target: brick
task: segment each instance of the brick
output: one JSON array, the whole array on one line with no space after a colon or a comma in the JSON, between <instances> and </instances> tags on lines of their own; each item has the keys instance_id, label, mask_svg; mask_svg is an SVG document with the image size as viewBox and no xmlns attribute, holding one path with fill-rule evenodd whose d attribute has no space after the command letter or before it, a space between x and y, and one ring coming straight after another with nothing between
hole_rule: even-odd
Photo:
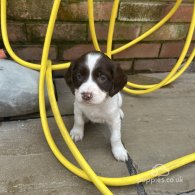
<instances>
[{"instance_id":1,"label":"brick","mask_svg":"<svg viewBox=\"0 0 195 195\"><path fill-rule=\"evenodd\" d=\"M182 4L175 13L170 19L169 22L190 22L192 17L193 9L193 5L191 4ZM170 10L173 6L175 4L170 4L172 5L167 5L166 9L165 7L164 15L166 15Z\"/></svg>"},{"instance_id":2,"label":"brick","mask_svg":"<svg viewBox=\"0 0 195 195\"><path fill-rule=\"evenodd\" d=\"M114 55L114 59L120 59L137 58L145 58L158 57L159 49L160 51L160 44L158 43L140 43L139 45L139 43L119 53ZM115 48L118 48L122 45L117 44L116 43Z\"/></svg>"},{"instance_id":3,"label":"brick","mask_svg":"<svg viewBox=\"0 0 195 195\"><path fill-rule=\"evenodd\" d=\"M141 2L122 2L120 7L119 14L119 20L124 21L150 21L148 22L154 21L158 21L166 15L174 5L175 2L170 4L171 3L154 2L149 2L145 3ZM188 3L189 4L184 4L180 5L180 6L176 12L171 18L169 21L172 22L190 22L191 20L192 13L193 9L193 5Z\"/></svg>"},{"instance_id":4,"label":"brick","mask_svg":"<svg viewBox=\"0 0 195 195\"><path fill-rule=\"evenodd\" d=\"M143 59L137 59L139 60L135 60L134 65L134 71L137 72L167 72L171 71L176 62L176 59L145 59L141 60Z\"/></svg>"},{"instance_id":5,"label":"brick","mask_svg":"<svg viewBox=\"0 0 195 195\"><path fill-rule=\"evenodd\" d=\"M179 42L171 42L173 43L169 42L171 43L163 43L162 46L160 54L160 57L179 57L182 51L184 44L185 43ZM189 56L192 51L192 50L195 46L195 43L192 43L190 47L188 53L187 51L187 56Z\"/></svg>"},{"instance_id":6,"label":"brick","mask_svg":"<svg viewBox=\"0 0 195 195\"><path fill-rule=\"evenodd\" d=\"M113 40L132 40L139 36L141 28L141 26L140 24L124 23L116 23L115 28ZM107 40L108 30L109 26L108 23L97 23L95 24L96 32L98 40ZM90 31L88 28L88 39L91 40Z\"/></svg>"},{"instance_id":7,"label":"brick","mask_svg":"<svg viewBox=\"0 0 195 195\"><path fill-rule=\"evenodd\" d=\"M72 3L68 2L62 2L62 3L59 10L58 17L59 20L68 21L88 21L88 14L87 1L83 1L85 2L76 2ZM110 16L113 2L94 2L94 17L95 21L103 21L101 20L108 21L110 18Z\"/></svg>"},{"instance_id":8,"label":"brick","mask_svg":"<svg viewBox=\"0 0 195 195\"><path fill-rule=\"evenodd\" d=\"M25 60L32 61L39 61L41 60L42 52L42 47L40 46L32 45L28 45L22 46L24 45L16 45L18 46L14 46L14 50L18 56ZM49 57L51 60L55 60L57 56L57 48L55 46L51 46L50 51Z\"/></svg>"},{"instance_id":9,"label":"brick","mask_svg":"<svg viewBox=\"0 0 195 195\"><path fill-rule=\"evenodd\" d=\"M59 52L60 58L60 60L71 60L71 61L76 59L82 55L90 51L94 51L95 50L92 44L80 44L76 45L66 45L61 47L60 50L60 54ZM102 52L104 52L106 47L105 45L100 45L100 46L102 50Z\"/></svg>"},{"instance_id":10,"label":"brick","mask_svg":"<svg viewBox=\"0 0 195 195\"><path fill-rule=\"evenodd\" d=\"M128 1L130 2L121 2L119 10L119 14L118 19L121 21L158 21L161 17L162 14L165 7L165 4L157 2L149 2L145 3L141 2L132 2Z\"/></svg>"},{"instance_id":11,"label":"brick","mask_svg":"<svg viewBox=\"0 0 195 195\"><path fill-rule=\"evenodd\" d=\"M147 41L151 41L168 40L181 40L185 39L188 31L189 25L187 24L173 24L169 23L164 25L159 29L143 40ZM155 24L143 24L142 30L142 34L151 28Z\"/></svg>"},{"instance_id":12,"label":"brick","mask_svg":"<svg viewBox=\"0 0 195 195\"><path fill-rule=\"evenodd\" d=\"M71 23L66 23L60 24L62 23L57 23L55 26L55 28L53 36L53 40L58 41L79 41L86 40L86 26L85 24ZM47 24L39 24L33 23L35 24L27 24L27 28L28 38L29 40L34 42L39 41L43 41L45 37L47 26Z\"/></svg>"},{"instance_id":13,"label":"brick","mask_svg":"<svg viewBox=\"0 0 195 195\"><path fill-rule=\"evenodd\" d=\"M37 0L30 1L28 0L8 0L8 18L11 19L18 20L23 19L27 20L29 19L40 20L40 19L44 20L48 20L50 15L51 10L53 3L53 1Z\"/></svg>"},{"instance_id":14,"label":"brick","mask_svg":"<svg viewBox=\"0 0 195 195\"><path fill-rule=\"evenodd\" d=\"M133 62L132 60L127 60L129 61L117 61L120 65L120 66L124 71L128 71L132 70Z\"/></svg>"},{"instance_id":15,"label":"brick","mask_svg":"<svg viewBox=\"0 0 195 195\"><path fill-rule=\"evenodd\" d=\"M175 0L156 0L154 1L158 1L171 2L175 2ZM184 0L181 2L185 2L192 3L195 1L193 0Z\"/></svg>"},{"instance_id":16,"label":"brick","mask_svg":"<svg viewBox=\"0 0 195 195\"><path fill-rule=\"evenodd\" d=\"M11 23L9 22L7 27L8 31L8 36L10 41L13 42L22 42L27 40L25 28L25 25L22 23L16 23L18 22L13 23L13 22ZM0 40L2 40L1 33L0 34Z\"/></svg>"}]
</instances>

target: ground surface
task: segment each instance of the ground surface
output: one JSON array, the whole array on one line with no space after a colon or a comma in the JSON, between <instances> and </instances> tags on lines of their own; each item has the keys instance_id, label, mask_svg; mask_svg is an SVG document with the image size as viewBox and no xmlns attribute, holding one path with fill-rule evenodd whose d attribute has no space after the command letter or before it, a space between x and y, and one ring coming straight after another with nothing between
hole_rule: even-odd
<instances>
[{"instance_id":1,"label":"ground surface","mask_svg":"<svg viewBox=\"0 0 195 195\"><path fill-rule=\"evenodd\" d=\"M98 175L113 177L127 176L134 173L145 171L151 169L157 165L162 164L191 153L195 151L195 74L185 74L175 83L154 93L138 97L124 94L124 101L123 108L125 115L122 125L122 135L125 146L129 152L130 157L128 163L117 162L113 157L110 150L109 135L108 128L104 125L87 124L84 140L77 144L81 152ZM25 194L40 195L44 194L81 195L95 195L99 193L93 185L79 178L68 171L56 160L49 148L45 140L38 115L32 115L27 117L5 119L0 124L0 194ZM143 185L122 187L110 187L115 195L134 195L138 194L159 195L182 194L195 195L195 164L193 163L186 166L159 178L160 180L149 181ZM61 112L68 129L72 128L73 120L73 97L62 79L56 79L57 93ZM63 141L50 111L48 112L50 127L55 140L57 144L66 157L77 165ZM152 75L130 76L133 81L146 83L157 82L165 75L159 74L153 74Z\"/></svg>"}]
</instances>

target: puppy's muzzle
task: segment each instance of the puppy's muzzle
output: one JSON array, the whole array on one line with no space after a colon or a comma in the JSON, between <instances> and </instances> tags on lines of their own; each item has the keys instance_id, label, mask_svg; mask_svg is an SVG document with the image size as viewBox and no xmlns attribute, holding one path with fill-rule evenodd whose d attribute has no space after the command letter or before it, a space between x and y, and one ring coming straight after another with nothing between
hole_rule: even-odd
<instances>
[{"instance_id":1,"label":"puppy's muzzle","mask_svg":"<svg viewBox=\"0 0 195 195\"><path fill-rule=\"evenodd\" d=\"M88 101L89 101L93 98L93 94L90 92L83 92L81 95L83 100Z\"/></svg>"}]
</instances>

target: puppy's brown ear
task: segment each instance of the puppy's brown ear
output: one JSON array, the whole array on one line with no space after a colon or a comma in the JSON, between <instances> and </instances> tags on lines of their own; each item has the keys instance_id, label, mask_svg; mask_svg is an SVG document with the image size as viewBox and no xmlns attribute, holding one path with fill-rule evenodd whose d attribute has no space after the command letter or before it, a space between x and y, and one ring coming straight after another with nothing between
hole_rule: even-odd
<instances>
[{"instance_id":1,"label":"puppy's brown ear","mask_svg":"<svg viewBox=\"0 0 195 195\"><path fill-rule=\"evenodd\" d=\"M71 90L71 91L73 94L74 95L75 90L73 80L72 76L73 78L73 73L72 75L73 71L74 63L72 62L70 66L66 72L65 75L65 80L67 84Z\"/></svg>"},{"instance_id":2,"label":"puppy's brown ear","mask_svg":"<svg viewBox=\"0 0 195 195\"><path fill-rule=\"evenodd\" d=\"M113 82L111 90L109 92L109 96L111 96L111 97L118 93L119 91L123 89L123 88L127 82L127 76L122 69L121 70L120 64L114 63L113 66Z\"/></svg>"}]
</instances>

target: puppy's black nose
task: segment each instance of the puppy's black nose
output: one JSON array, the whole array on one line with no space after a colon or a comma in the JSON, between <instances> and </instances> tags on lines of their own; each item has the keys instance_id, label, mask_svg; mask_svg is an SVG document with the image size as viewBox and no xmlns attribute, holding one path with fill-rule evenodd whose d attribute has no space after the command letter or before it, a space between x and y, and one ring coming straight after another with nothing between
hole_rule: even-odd
<instances>
[{"instance_id":1,"label":"puppy's black nose","mask_svg":"<svg viewBox=\"0 0 195 195\"><path fill-rule=\"evenodd\" d=\"M80 95L82 95L82 99L86 101L88 101L92 99L93 97L92 93L90 92L84 92Z\"/></svg>"}]
</instances>

